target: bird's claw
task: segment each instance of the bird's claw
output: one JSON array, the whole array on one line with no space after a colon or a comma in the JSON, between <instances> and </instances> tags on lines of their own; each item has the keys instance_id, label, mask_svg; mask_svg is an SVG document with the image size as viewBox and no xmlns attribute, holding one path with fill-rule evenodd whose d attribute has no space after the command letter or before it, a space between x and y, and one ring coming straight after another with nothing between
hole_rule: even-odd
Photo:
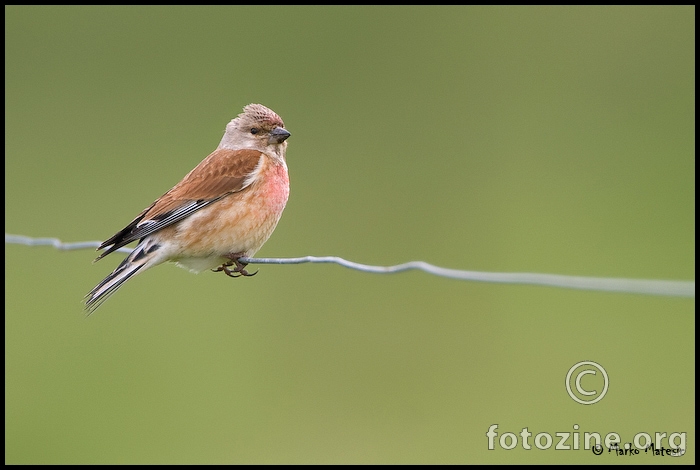
<instances>
[{"instance_id":1,"label":"bird's claw","mask_svg":"<svg viewBox=\"0 0 700 470\"><path fill-rule=\"evenodd\" d=\"M228 276L234 278L240 277L242 276L247 277L251 277L258 273L257 269L252 275L244 268L248 265L239 261L238 258L243 255L235 254L231 256L231 261L224 263L216 269L212 269L213 272L218 272L222 271ZM235 269L227 269L230 267L235 265Z\"/></svg>"}]
</instances>

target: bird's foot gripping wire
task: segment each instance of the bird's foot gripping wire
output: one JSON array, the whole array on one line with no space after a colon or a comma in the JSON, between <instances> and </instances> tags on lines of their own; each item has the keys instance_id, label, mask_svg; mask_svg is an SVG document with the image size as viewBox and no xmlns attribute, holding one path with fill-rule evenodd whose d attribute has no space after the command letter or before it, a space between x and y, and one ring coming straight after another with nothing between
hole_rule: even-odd
<instances>
[{"instance_id":1,"label":"bird's foot gripping wire","mask_svg":"<svg viewBox=\"0 0 700 470\"><path fill-rule=\"evenodd\" d=\"M214 272L218 272L222 271L228 276L234 278L242 276L246 277L250 277L255 275L258 271L253 272L255 273L250 273L244 268L248 265L238 260L245 255L244 253L232 253L225 256L231 260L212 270ZM232 266L236 267L233 269L228 269Z\"/></svg>"}]
</instances>

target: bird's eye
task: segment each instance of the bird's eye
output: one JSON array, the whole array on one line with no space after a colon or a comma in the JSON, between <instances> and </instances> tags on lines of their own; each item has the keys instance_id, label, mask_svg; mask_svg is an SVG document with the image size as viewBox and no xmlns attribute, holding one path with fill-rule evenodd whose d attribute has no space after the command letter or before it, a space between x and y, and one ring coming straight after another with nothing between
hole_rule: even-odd
<instances>
[{"instance_id":1,"label":"bird's eye","mask_svg":"<svg viewBox=\"0 0 700 470\"><path fill-rule=\"evenodd\" d=\"M254 135L258 133L259 131L259 129L257 128L251 128L250 131L250 133Z\"/></svg>"}]
</instances>

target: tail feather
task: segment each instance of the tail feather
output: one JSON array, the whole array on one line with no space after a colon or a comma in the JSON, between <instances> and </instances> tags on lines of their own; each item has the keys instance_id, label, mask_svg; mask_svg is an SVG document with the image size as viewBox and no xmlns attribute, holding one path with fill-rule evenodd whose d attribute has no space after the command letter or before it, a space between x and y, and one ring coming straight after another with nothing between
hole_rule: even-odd
<instances>
[{"instance_id":1,"label":"tail feather","mask_svg":"<svg viewBox=\"0 0 700 470\"><path fill-rule=\"evenodd\" d=\"M114 293L129 279L135 275L140 271L148 268L161 262L157 253L160 245L146 239L141 242L118 266L115 270L89 292L85 297L85 306L88 316L93 313L96 309Z\"/></svg>"}]
</instances>

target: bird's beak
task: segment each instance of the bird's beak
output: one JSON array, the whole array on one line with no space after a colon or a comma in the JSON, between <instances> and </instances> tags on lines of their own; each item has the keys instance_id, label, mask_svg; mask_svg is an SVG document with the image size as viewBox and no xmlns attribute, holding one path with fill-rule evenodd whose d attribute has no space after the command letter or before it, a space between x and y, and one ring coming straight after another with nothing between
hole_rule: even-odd
<instances>
[{"instance_id":1,"label":"bird's beak","mask_svg":"<svg viewBox=\"0 0 700 470\"><path fill-rule=\"evenodd\" d=\"M292 135L285 129L281 127L276 127L270 132L269 143L273 143L280 144Z\"/></svg>"}]
</instances>

